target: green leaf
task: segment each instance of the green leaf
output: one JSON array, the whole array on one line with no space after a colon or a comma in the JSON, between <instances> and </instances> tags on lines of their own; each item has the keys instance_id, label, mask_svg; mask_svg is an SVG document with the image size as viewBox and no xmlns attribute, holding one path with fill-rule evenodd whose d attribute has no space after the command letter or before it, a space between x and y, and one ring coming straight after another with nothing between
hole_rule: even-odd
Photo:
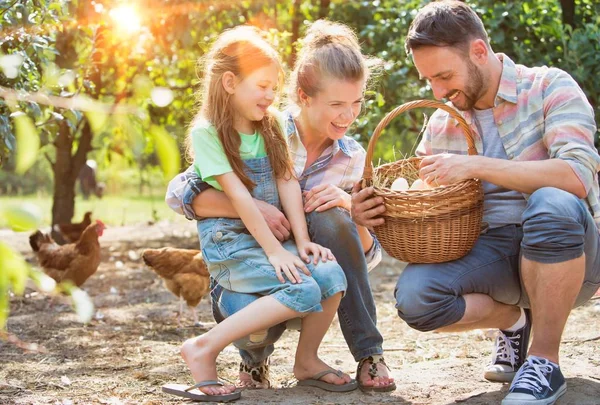
<instances>
[{"instance_id":1,"label":"green leaf","mask_svg":"<svg viewBox=\"0 0 600 405\"><path fill-rule=\"evenodd\" d=\"M108 120L108 116L106 113L97 111L86 111L84 113L89 123L93 133L96 135L103 131L106 125Z\"/></svg>"},{"instance_id":2,"label":"green leaf","mask_svg":"<svg viewBox=\"0 0 600 405\"><path fill-rule=\"evenodd\" d=\"M30 203L24 203L20 205L12 205L5 207L0 210L0 216L3 216L11 229L17 232L29 231L38 228L42 221L42 213L39 207Z\"/></svg>"},{"instance_id":3,"label":"green leaf","mask_svg":"<svg viewBox=\"0 0 600 405\"><path fill-rule=\"evenodd\" d=\"M14 251L7 245L0 241L0 329L4 331L9 312L9 291L13 291L16 295L22 295L25 288L29 267L21 255Z\"/></svg>"},{"instance_id":4,"label":"green leaf","mask_svg":"<svg viewBox=\"0 0 600 405\"><path fill-rule=\"evenodd\" d=\"M27 115L20 111L17 111L11 114L14 121L17 144L16 151L16 164L15 173L22 174L28 170L35 162L40 146L40 139L34 124L32 120Z\"/></svg>"},{"instance_id":5,"label":"green leaf","mask_svg":"<svg viewBox=\"0 0 600 405\"><path fill-rule=\"evenodd\" d=\"M175 139L162 127L154 125L150 129L150 133L154 140L156 153L159 159L162 170L166 178L170 179L180 171L180 156Z\"/></svg>"}]
</instances>

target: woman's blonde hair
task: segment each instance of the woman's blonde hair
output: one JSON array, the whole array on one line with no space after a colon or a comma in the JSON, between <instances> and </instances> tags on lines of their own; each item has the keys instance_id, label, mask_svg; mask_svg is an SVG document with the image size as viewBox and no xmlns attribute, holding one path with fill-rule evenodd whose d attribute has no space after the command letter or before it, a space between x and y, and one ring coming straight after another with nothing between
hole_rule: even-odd
<instances>
[{"instance_id":1,"label":"woman's blonde hair","mask_svg":"<svg viewBox=\"0 0 600 405\"><path fill-rule=\"evenodd\" d=\"M325 20L318 20L310 26L301 42L301 48L293 70L289 78L287 89L288 102L292 107L299 106L300 102L297 89L302 89L308 96L313 97L321 91L328 78L334 78L347 81L355 81L364 80L366 84L376 71L383 65L380 59L369 57L362 54L356 34L346 25Z\"/></svg>"},{"instance_id":2,"label":"woman's blonde hair","mask_svg":"<svg viewBox=\"0 0 600 405\"><path fill-rule=\"evenodd\" d=\"M200 60L199 65L204 76L202 90L199 96L199 110L191 124L191 128L201 119L206 119L215 127L227 158L234 172L250 191L255 185L244 172L244 164L239 152L241 139L234 127L235 112L230 99L230 94L223 88L222 77L227 72L232 72L237 78L242 80L256 70L274 64L279 69L279 83L283 83L283 71L279 55L268 43L257 28L249 26L241 26L222 32L205 56ZM276 117L269 111L261 121L253 122L254 128L263 136L270 163L277 178L294 175L286 140ZM193 157L190 138L188 133L188 157Z\"/></svg>"}]
</instances>

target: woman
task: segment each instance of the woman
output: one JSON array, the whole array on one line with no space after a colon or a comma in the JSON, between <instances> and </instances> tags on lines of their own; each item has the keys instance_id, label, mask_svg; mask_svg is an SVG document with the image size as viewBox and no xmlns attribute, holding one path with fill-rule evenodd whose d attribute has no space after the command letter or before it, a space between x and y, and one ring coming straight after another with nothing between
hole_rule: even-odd
<instances>
[{"instance_id":1,"label":"woman","mask_svg":"<svg viewBox=\"0 0 600 405\"><path fill-rule=\"evenodd\" d=\"M314 23L307 32L289 81L288 90L289 108L280 115L294 163L294 168L303 192L310 237L313 241L330 249L344 271L348 282L348 288L338 310L341 329L351 352L358 363L356 379L362 391L392 391L396 387L383 358L382 337L376 327L376 309L368 278L368 270L381 260L381 247L365 227L355 226L349 214L351 203L349 192L353 184L361 178L366 152L357 142L345 135L360 112L365 89L372 70L380 62L362 55L356 36L347 26L320 20ZM192 171L188 170L171 181L166 199L170 207L192 219L203 217L240 217L224 194L199 181ZM252 335L236 343L243 359L240 368L240 381L243 386L268 387L268 357L273 351L273 344L281 335L286 325L278 325L261 336ZM253 295L236 293L216 287L212 295L215 319L219 322L259 298ZM273 234L282 241L290 237L290 224L282 213L271 205L257 203Z\"/></svg>"}]
</instances>

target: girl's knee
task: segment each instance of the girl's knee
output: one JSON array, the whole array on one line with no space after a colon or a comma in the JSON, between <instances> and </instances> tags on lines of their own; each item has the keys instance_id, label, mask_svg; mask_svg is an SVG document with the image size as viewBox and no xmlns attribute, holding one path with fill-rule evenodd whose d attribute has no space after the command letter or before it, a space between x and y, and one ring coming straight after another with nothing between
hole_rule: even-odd
<instances>
[{"instance_id":1,"label":"girl's knee","mask_svg":"<svg viewBox=\"0 0 600 405\"><path fill-rule=\"evenodd\" d=\"M312 277L324 293L336 289L338 293L341 288L344 292L347 287L347 279L340 265L335 261L329 261L327 262L319 262L311 268Z\"/></svg>"},{"instance_id":2,"label":"girl's knee","mask_svg":"<svg viewBox=\"0 0 600 405\"><path fill-rule=\"evenodd\" d=\"M288 294L290 301L295 306L294 310L301 312L307 312L312 310L315 308L320 306L321 298L321 291L319 286L315 280L309 277L302 277L302 283L290 284L286 290Z\"/></svg>"}]
</instances>

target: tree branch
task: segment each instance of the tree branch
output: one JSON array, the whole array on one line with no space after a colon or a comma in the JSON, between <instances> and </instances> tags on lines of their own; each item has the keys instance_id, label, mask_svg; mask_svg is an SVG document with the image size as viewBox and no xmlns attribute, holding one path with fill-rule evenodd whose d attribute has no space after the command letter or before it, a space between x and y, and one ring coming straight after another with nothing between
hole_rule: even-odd
<instances>
[{"instance_id":1,"label":"tree branch","mask_svg":"<svg viewBox=\"0 0 600 405\"><path fill-rule=\"evenodd\" d=\"M51 159L51 158L47 152L46 151L45 156L46 158L50 164L53 169L54 169L55 164Z\"/></svg>"},{"instance_id":2,"label":"tree branch","mask_svg":"<svg viewBox=\"0 0 600 405\"><path fill-rule=\"evenodd\" d=\"M7 7L8 8L2 10L0 13L0 17L1 17L16 4L20 0L16 0L11 4Z\"/></svg>"},{"instance_id":3,"label":"tree branch","mask_svg":"<svg viewBox=\"0 0 600 405\"><path fill-rule=\"evenodd\" d=\"M40 92L30 93L20 91L18 92L0 85L0 98L26 102L31 102L67 109L72 109L87 112L98 112L120 114L137 114L143 111L136 107L109 104L100 102L84 96L75 96L68 98L56 96L48 95Z\"/></svg>"}]
</instances>

